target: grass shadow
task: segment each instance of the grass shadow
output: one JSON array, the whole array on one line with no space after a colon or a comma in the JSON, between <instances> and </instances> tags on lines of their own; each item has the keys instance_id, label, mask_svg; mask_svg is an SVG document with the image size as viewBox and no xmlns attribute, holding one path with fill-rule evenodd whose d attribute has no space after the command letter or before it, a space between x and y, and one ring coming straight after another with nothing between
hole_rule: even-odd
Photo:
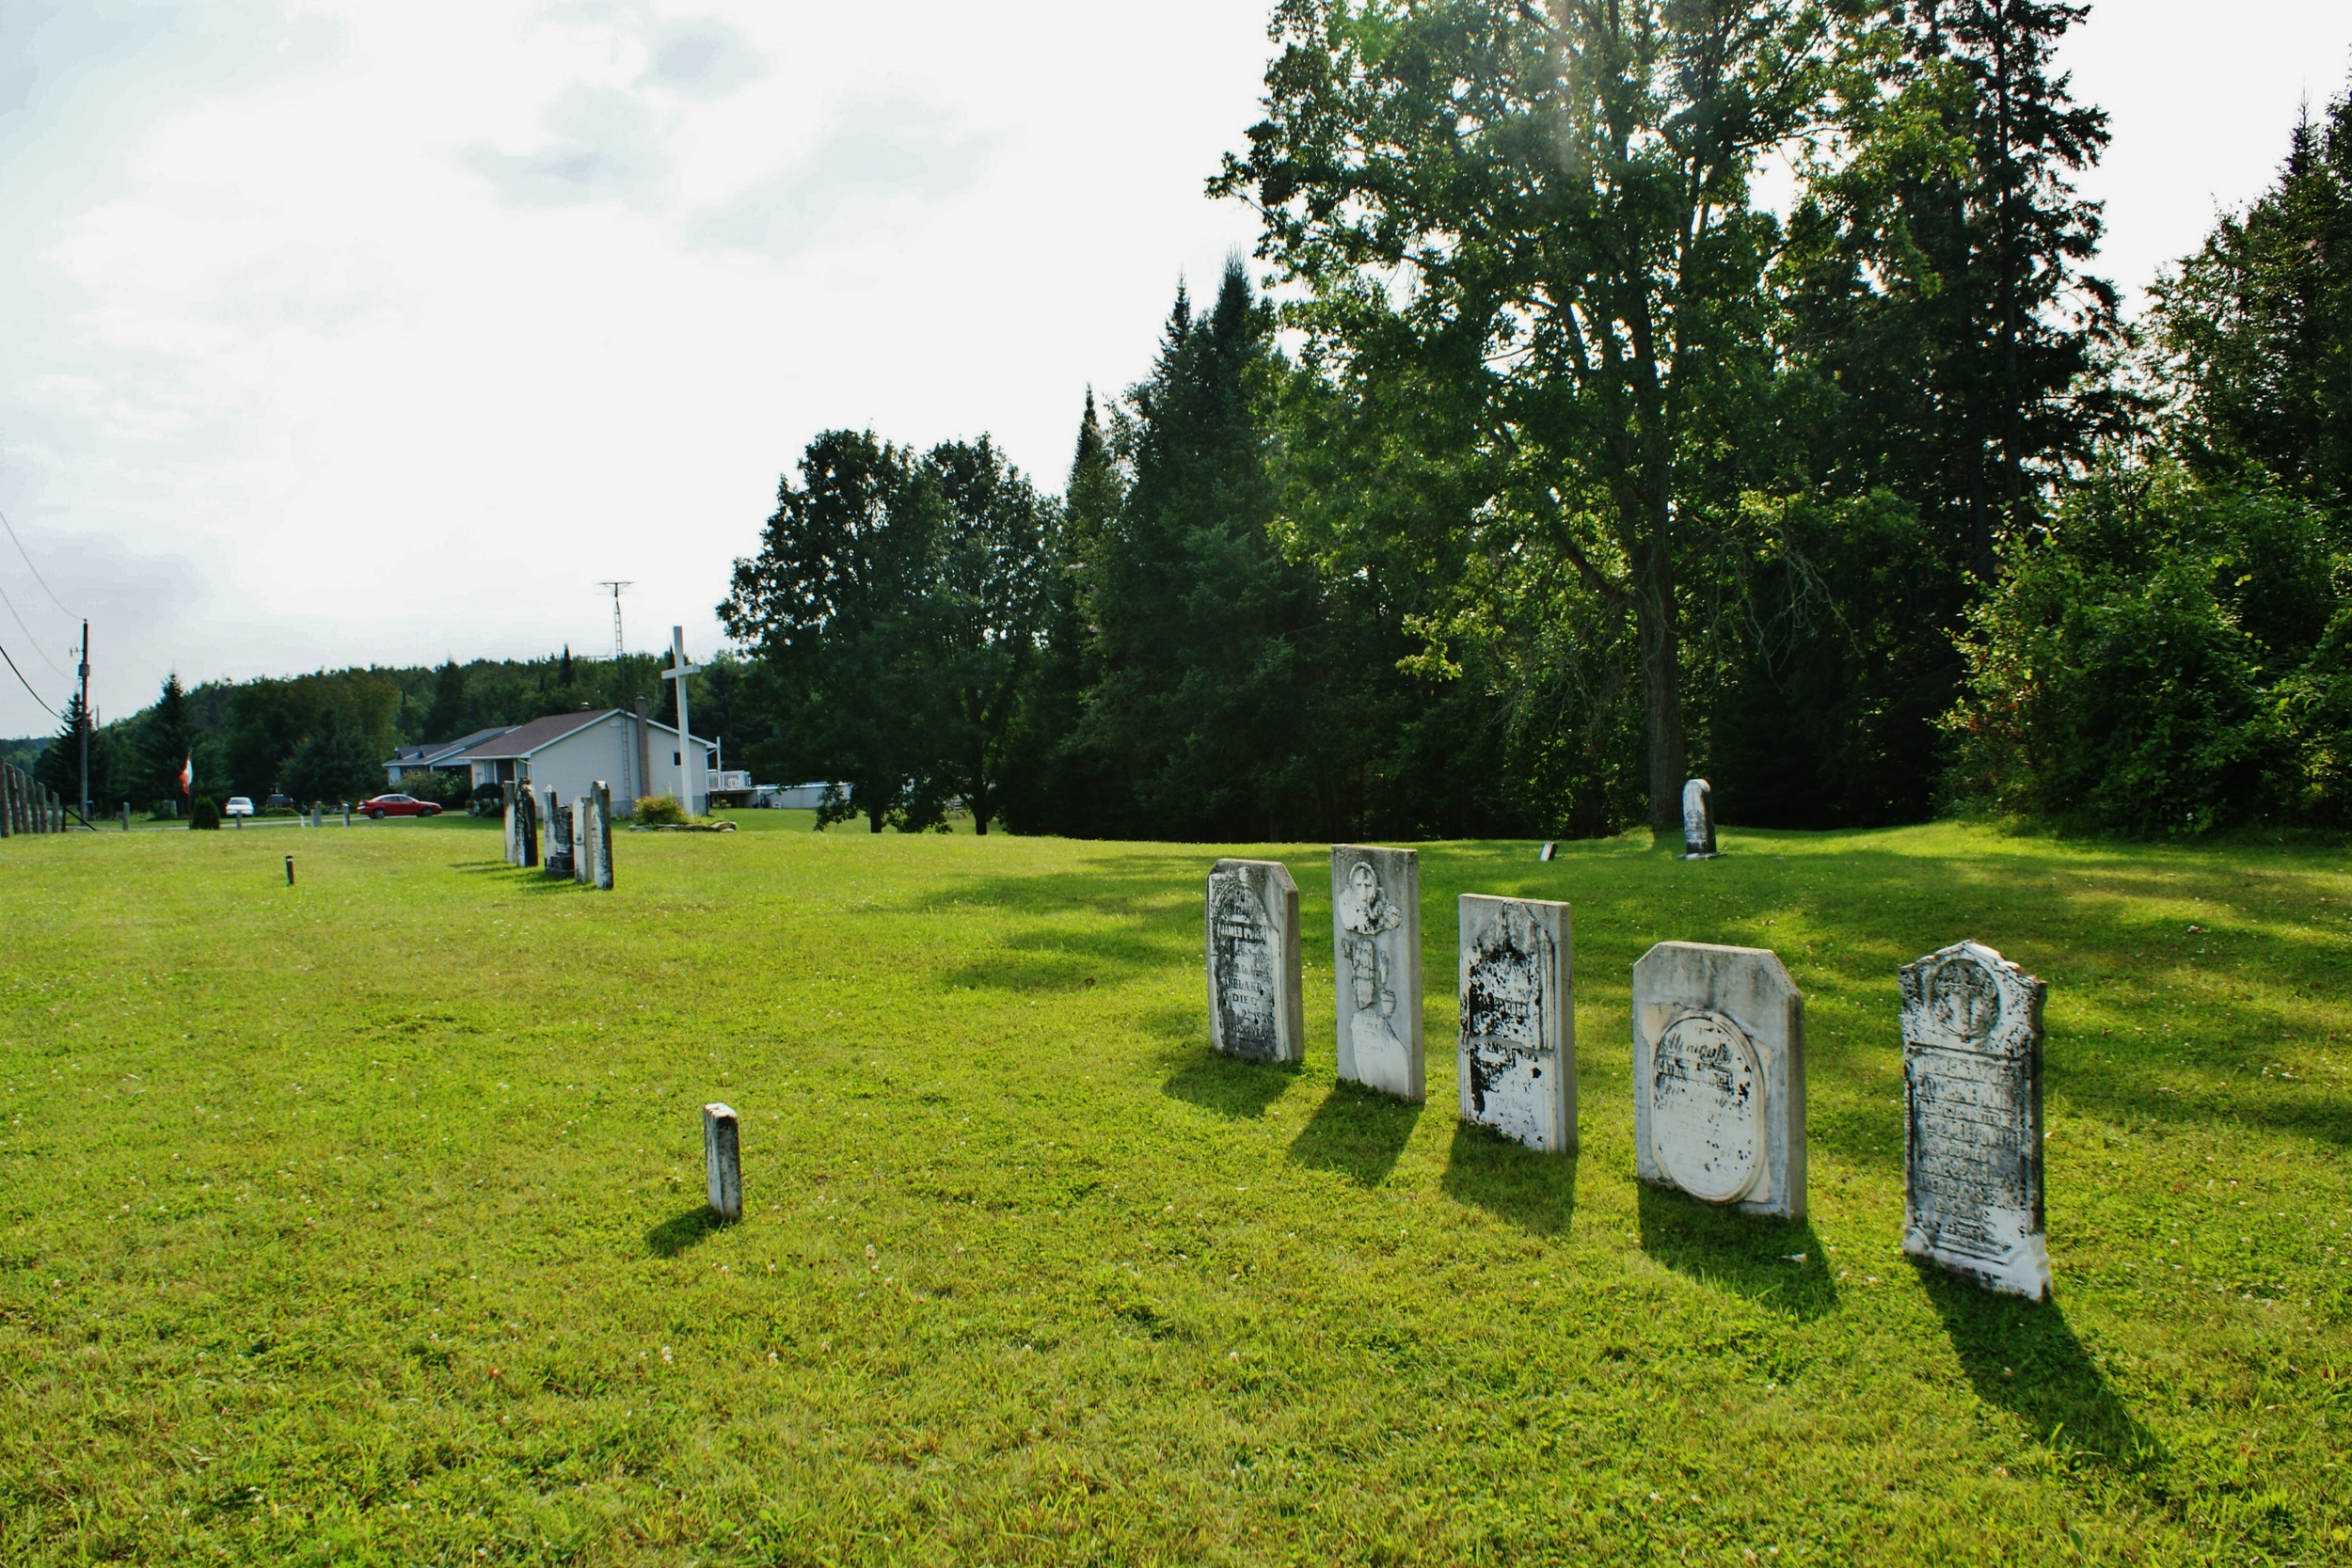
<instances>
[{"instance_id":1,"label":"grass shadow","mask_svg":"<svg viewBox=\"0 0 2352 1568\"><path fill-rule=\"evenodd\" d=\"M1538 1237L1564 1235L1570 1227L1575 1208L1579 1155L1556 1154L1531 1149L1488 1127L1458 1122L1439 1188L1457 1201L1482 1208Z\"/></svg>"},{"instance_id":2,"label":"grass shadow","mask_svg":"<svg viewBox=\"0 0 2352 1568\"><path fill-rule=\"evenodd\" d=\"M1979 1397L2030 1424L2041 1442L2095 1457L2125 1470L2138 1470L2162 1461L2163 1449L2155 1436L2130 1415L2058 1307L1989 1291L1916 1258L1912 1263Z\"/></svg>"},{"instance_id":3,"label":"grass shadow","mask_svg":"<svg viewBox=\"0 0 2352 1568\"><path fill-rule=\"evenodd\" d=\"M1343 1174L1364 1187L1379 1185L1394 1167L1425 1106L1349 1083L1338 1083L1291 1145L1288 1156L1296 1163Z\"/></svg>"},{"instance_id":4,"label":"grass shadow","mask_svg":"<svg viewBox=\"0 0 2352 1568\"><path fill-rule=\"evenodd\" d=\"M665 1259L675 1257L697 1244L707 1236L723 1227L717 1216L705 1203L678 1214L649 1230L646 1235L647 1247L655 1255Z\"/></svg>"},{"instance_id":5,"label":"grass shadow","mask_svg":"<svg viewBox=\"0 0 2352 1568\"><path fill-rule=\"evenodd\" d=\"M1638 1195L1639 1224L1645 1251L1672 1270L1803 1322L1812 1322L1836 1307L1840 1293L1828 1269L1823 1245L1808 1222L1794 1223L1703 1203L1688 1196L1642 1183Z\"/></svg>"},{"instance_id":6,"label":"grass shadow","mask_svg":"<svg viewBox=\"0 0 2352 1568\"><path fill-rule=\"evenodd\" d=\"M1303 1064L1250 1061L1208 1049L1185 1053L1160 1088L1163 1094L1233 1119L1258 1118L1297 1081Z\"/></svg>"}]
</instances>

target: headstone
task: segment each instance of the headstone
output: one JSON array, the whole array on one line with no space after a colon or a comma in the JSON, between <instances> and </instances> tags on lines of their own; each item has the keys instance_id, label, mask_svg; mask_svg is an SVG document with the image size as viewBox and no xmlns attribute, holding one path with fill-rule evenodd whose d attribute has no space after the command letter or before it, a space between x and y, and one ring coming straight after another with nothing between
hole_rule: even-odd
<instances>
[{"instance_id":1,"label":"headstone","mask_svg":"<svg viewBox=\"0 0 2352 1568\"><path fill-rule=\"evenodd\" d=\"M1675 1186L1704 1201L1798 1221L1805 1215L1806 1179L1803 999L1773 952L1760 949L1671 942L1655 944L1633 967L1632 998L1637 1173L1645 1181Z\"/></svg>"},{"instance_id":2,"label":"headstone","mask_svg":"<svg viewBox=\"0 0 2352 1568\"><path fill-rule=\"evenodd\" d=\"M131 831L131 809L129 804L126 800L121 806L121 830L127 832Z\"/></svg>"},{"instance_id":3,"label":"headstone","mask_svg":"<svg viewBox=\"0 0 2352 1568\"><path fill-rule=\"evenodd\" d=\"M596 781L592 800L595 887L610 891L614 886L614 870L612 863L612 801L610 789L604 781Z\"/></svg>"},{"instance_id":4,"label":"headstone","mask_svg":"<svg viewBox=\"0 0 2352 1568\"><path fill-rule=\"evenodd\" d=\"M1413 850L1342 845L1331 848L1338 1075L1417 1102L1425 1099L1418 860Z\"/></svg>"},{"instance_id":5,"label":"headstone","mask_svg":"<svg viewBox=\"0 0 2352 1568\"><path fill-rule=\"evenodd\" d=\"M1711 803L1711 787L1706 779L1688 780L1682 792L1681 807L1686 848L1682 860L1715 858L1718 854Z\"/></svg>"},{"instance_id":6,"label":"headstone","mask_svg":"<svg viewBox=\"0 0 2352 1568\"><path fill-rule=\"evenodd\" d=\"M1556 848L1556 841L1546 841L1539 852L1539 862L1549 863L1555 858Z\"/></svg>"},{"instance_id":7,"label":"headstone","mask_svg":"<svg viewBox=\"0 0 2352 1568\"><path fill-rule=\"evenodd\" d=\"M503 844L505 861L511 865L518 865L520 862L516 799L516 791L513 783L501 784Z\"/></svg>"},{"instance_id":8,"label":"headstone","mask_svg":"<svg viewBox=\"0 0 2352 1568\"><path fill-rule=\"evenodd\" d=\"M314 830L323 827L323 803L314 800L310 810L308 826Z\"/></svg>"},{"instance_id":9,"label":"headstone","mask_svg":"<svg viewBox=\"0 0 2352 1568\"><path fill-rule=\"evenodd\" d=\"M1302 1060L1304 1029L1298 886L1280 863L1226 858L1216 861L1207 877L1205 901L1206 959L1211 1037L1216 1051L1252 1060L1289 1063Z\"/></svg>"},{"instance_id":10,"label":"headstone","mask_svg":"<svg viewBox=\"0 0 2352 1568\"><path fill-rule=\"evenodd\" d=\"M517 788L516 804L518 819L518 839L521 857L519 864L526 868L536 868L540 863L540 852L536 796L527 788Z\"/></svg>"},{"instance_id":11,"label":"headstone","mask_svg":"<svg viewBox=\"0 0 2352 1568\"><path fill-rule=\"evenodd\" d=\"M557 792L549 790L547 799L548 850L545 859L545 869L549 876L570 879L574 876L574 843L573 819L570 808L563 804Z\"/></svg>"},{"instance_id":12,"label":"headstone","mask_svg":"<svg viewBox=\"0 0 2352 1568\"><path fill-rule=\"evenodd\" d=\"M574 827L573 876L578 883L586 884L594 881L594 862L591 804L590 797L583 795L577 798L571 809Z\"/></svg>"},{"instance_id":13,"label":"headstone","mask_svg":"<svg viewBox=\"0 0 2352 1568\"><path fill-rule=\"evenodd\" d=\"M740 1221L742 1209L738 1114L726 1104L714 1102L703 1106L706 1140L707 1193L709 1207L723 1223Z\"/></svg>"},{"instance_id":14,"label":"headstone","mask_svg":"<svg viewBox=\"0 0 2352 1568\"><path fill-rule=\"evenodd\" d=\"M2044 983L1979 943L1963 940L1900 969L1906 1100L1906 1254L1939 1264L1994 1291L2046 1301L2052 1289L2044 1228L2041 1073Z\"/></svg>"},{"instance_id":15,"label":"headstone","mask_svg":"<svg viewBox=\"0 0 2352 1568\"><path fill-rule=\"evenodd\" d=\"M1577 1147L1570 908L1566 903L1464 895L1459 899L1459 1032L1457 1069L1461 1119L1493 1128L1530 1147L1550 1152L1570 1152Z\"/></svg>"}]
</instances>

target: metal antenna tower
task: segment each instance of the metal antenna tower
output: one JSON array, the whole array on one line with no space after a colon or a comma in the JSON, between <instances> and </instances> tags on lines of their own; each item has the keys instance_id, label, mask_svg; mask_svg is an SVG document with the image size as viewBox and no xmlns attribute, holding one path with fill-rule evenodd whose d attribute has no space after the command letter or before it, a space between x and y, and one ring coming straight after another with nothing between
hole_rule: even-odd
<instances>
[{"instance_id":1,"label":"metal antenna tower","mask_svg":"<svg viewBox=\"0 0 2352 1568\"><path fill-rule=\"evenodd\" d=\"M613 601L613 656L616 663L625 657L625 646L623 635L621 594L623 590L634 584L628 581L604 581L599 585L612 590Z\"/></svg>"}]
</instances>

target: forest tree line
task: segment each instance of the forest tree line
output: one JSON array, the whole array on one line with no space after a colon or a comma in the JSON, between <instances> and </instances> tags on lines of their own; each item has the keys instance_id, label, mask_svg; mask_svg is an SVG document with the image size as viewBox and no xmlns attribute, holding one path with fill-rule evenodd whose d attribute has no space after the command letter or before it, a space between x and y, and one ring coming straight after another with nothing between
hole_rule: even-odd
<instances>
[{"instance_id":1,"label":"forest tree line","mask_svg":"<svg viewBox=\"0 0 2352 1568\"><path fill-rule=\"evenodd\" d=\"M1281 0L1263 119L1211 185L1261 214L1263 299L1237 259L1202 309L1180 290L1150 376L1099 412L1089 393L1062 495L1046 495L983 439L914 451L846 429L811 440L721 610L773 736L752 754L774 773L846 782L831 817L932 827L950 799L1018 832L1231 840L1597 833L1672 823L1682 779L1708 775L1726 822L1803 828L1895 823L1954 809L2029 813L2134 832L2191 832L2246 821L2344 823L2352 790L2352 103L2298 125L2274 185L2163 277L2136 323L2094 269L2102 214L2074 186L2108 143L2105 113L2074 101L2052 56L2086 8L2030 0L1922 0L1894 8L1691 3L1531 8L1496 0ZM1752 180L1766 156L1794 158L1800 185L1785 217L1757 203Z\"/></svg>"}]
</instances>

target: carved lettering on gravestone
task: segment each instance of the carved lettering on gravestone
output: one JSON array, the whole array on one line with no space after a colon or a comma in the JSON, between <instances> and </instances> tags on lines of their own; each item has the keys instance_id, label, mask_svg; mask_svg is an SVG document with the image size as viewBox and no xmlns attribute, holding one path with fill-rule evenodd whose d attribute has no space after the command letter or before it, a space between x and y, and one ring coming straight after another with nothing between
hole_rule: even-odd
<instances>
[{"instance_id":1,"label":"carved lettering on gravestone","mask_svg":"<svg viewBox=\"0 0 2352 1568\"><path fill-rule=\"evenodd\" d=\"M1213 865L1206 883L1206 952L1212 1043L1220 1052L1262 1061L1297 1061L1303 1056L1303 997L1301 993L1297 887L1280 863L1221 859Z\"/></svg>"},{"instance_id":2,"label":"carved lettering on gravestone","mask_svg":"<svg viewBox=\"0 0 2352 1568\"><path fill-rule=\"evenodd\" d=\"M1767 1085L1759 1057L1747 1036L1733 1020L1712 1012L1684 1011L1671 1022L1652 1053L1650 1094L1652 1154L1675 1183L1705 1202L1736 1203L1750 1196L1764 1167Z\"/></svg>"},{"instance_id":3,"label":"carved lettering on gravestone","mask_svg":"<svg viewBox=\"0 0 2352 1568\"><path fill-rule=\"evenodd\" d=\"M2046 985L1981 943L1963 941L1900 969L1906 1094L1906 1216L1904 1250L2001 1291L2046 1300L2051 1286L2043 1222L2040 1049Z\"/></svg>"},{"instance_id":4,"label":"carved lettering on gravestone","mask_svg":"<svg viewBox=\"0 0 2352 1568\"><path fill-rule=\"evenodd\" d=\"M1331 852L1339 1076L1418 1101L1424 1098L1418 866L1415 851L1336 845Z\"/></svg>"},{"instance_id":5,"label":"carved lettering on gravestone","mask_svg":"<svg viewBox=\"0 0 2352 1568\"><path fill-rule=\"evenodd\" d=\"M574 821L571 809L562 803L560 796L550 790L548 799L547 816L548 835L548 847L545 864L548 875L570 879L574 873Z\"/></svg>"},{"instance_id":6,"label":"carved lettering on gravestone","mask_svg":"<svg viewBox=\"0 0 2352 1568\"><path fill-rule=\"evenodd\" d=\"M1486 1125L1535 1148L1562 1152L1575 1148L1573 1009L1566 955L1569 910L1565 903L1465 895L1460 900L1460 1024L1456 1069L1463 1120Z\"/></svg>"},{"instance_id":7,"label":"carved lettering on gravestone","mask_svg":"<svg viewBox=\"0 0 2352 1568\"><path fill-rule=\"evenodd\" d=\"M1681 807L1686 847L1683 859L1712 858L1717 855L1714 823L1711 805L1711 787L1707 780L1692 779L1686 782L1682 795Z\"/></svg>"}]
</instances>

